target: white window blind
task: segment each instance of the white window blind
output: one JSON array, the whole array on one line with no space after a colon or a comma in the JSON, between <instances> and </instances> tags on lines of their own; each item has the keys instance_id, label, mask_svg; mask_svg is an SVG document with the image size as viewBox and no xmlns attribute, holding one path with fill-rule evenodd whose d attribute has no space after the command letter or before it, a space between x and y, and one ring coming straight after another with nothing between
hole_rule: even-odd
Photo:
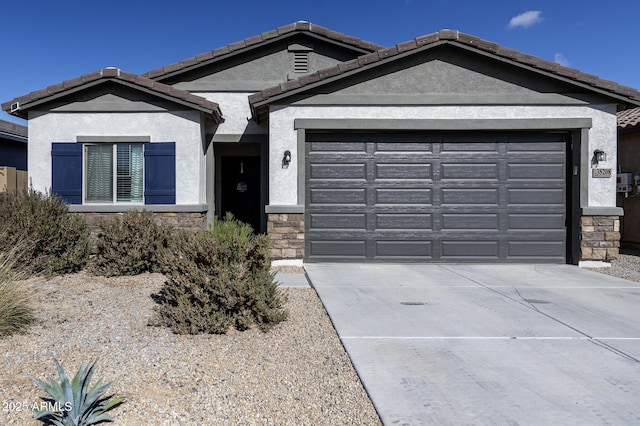
<instances>
[{"instance_id":1,"label":"white window blind","mask_svg":"<svg viewBox=\"0 0 640 426\"><path fill-rule=\"evenodd\" d=\"M113 202L113 145L90 145L86 147L86 201L91 202Z\"/></svg>"},{"instance_id":2,"label":"white window blind","mask_svg":"<svg viewBox=\"0 0 640 426\"><path fill-rule=\"evenodd\" d=\"M117 202L142 202L143 198L142 190L143 180L143 158L142 145L117 144L117 149Z\"/></svg>"}]
</instances>

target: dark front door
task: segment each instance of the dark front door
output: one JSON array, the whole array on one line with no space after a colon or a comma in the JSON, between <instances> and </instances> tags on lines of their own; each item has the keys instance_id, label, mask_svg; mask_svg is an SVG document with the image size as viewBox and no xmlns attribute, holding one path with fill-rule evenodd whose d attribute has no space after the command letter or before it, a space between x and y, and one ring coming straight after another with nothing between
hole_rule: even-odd
<instances>
[{"instance_id":1,"label":"dark front door","mask_svg":"<svg viewBox=\"0 0 640 426\"><path fill-rule=\"evenodd\" d=\"M238 220L250 224L256 233L260 231L260 157L223 157L221 160L221 216L225 216L227 212L231 212Z\"/></svg>"}]
</instances>

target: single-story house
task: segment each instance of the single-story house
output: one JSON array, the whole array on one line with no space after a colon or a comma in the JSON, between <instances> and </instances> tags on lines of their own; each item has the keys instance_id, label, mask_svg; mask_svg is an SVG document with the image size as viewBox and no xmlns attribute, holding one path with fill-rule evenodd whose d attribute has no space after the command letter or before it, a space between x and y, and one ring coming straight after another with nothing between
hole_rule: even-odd
<instances>
[{"instance_id":1,"label":"single-story house","mask_svg":"<svg viewBox=\"0 0 640 426\"><path fill-rule=\"evenodd\" d=\"M27 171L28 136L27 127L4 120L0 120L0 167L5 166L13 167L18 170Z\"/></svg>"},{"instance_id":2,"label":"single-story house","mask_svg":"<svg viewBox=\"0 0 640 426\"><path fill-rule=\"evenodd\" d=\"M626 177L625 182L618 182L617 205L624 209L624 216L620 218L621 247L636 250L640 249L640 222L638 218L640 211L640 194L639 190L640 176L640 152L638 148L640 141L640 108L634 108L618 112L617 116L618 122L618 171L621 177Z\"/></svg>"},{"instance_id":3,"label":"single-story house","mask_svg":"<svg viewBox=\"0 0 640 426\"><path fill-rule=\"evenodd\" d=\"M110 67L17 98L1 105L9 113L29 120L29 175L35 189L57 192L70 203L70 209L93 217L143 207L182 226L202 225L228 211L271 237L274 258L281 261L430 262L538 262L573 263L614 258L618 255L621 208L616 205L616 113L640 105L639 91L453 30L443 30L386 48L306 22L297 22L138 76Z\"/></svg>"}]
</instances>

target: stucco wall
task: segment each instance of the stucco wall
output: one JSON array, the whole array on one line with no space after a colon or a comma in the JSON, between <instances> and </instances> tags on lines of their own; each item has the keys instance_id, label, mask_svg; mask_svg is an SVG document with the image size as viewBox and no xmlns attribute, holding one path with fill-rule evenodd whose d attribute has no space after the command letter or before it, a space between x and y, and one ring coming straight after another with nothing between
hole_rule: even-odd
<instances>
[{"instance_id":1,"label":"stucco wall","mask_svg":"<svg viewBox=\"0 0 640 426\"><path fill-rule=\"evenodd\" d=\"M248 101L248 97L250 93L216 92L199 92L195 94L209 100L218 103L222 112L225 121L219 125L215 133L217 135L231 135L254 134L266 134L266 130L257 125L251 118L251 113Z\"/></svg>"},{"instance_id":2,"label":"stucco wall","mask_svg":"<svg viewBox=\"0 0 640 426\"><path fill-rule=\"evenodd\" d=\"M78 136L148 136L151 142L176 142L176 204L187 205L202 204L206 203L205 190L205 156L203 156L201 122L200 113L192 111L178 112L101 113L43 113L31 112L29 118L29 157L28 162L30 182L36 190L43 191L51 189L51 142L76 142Z\"/></svg>"},{"instance_id":3,"label":"stucco wall","mask_svg":"<svg viewBox=\"0 0 640 426\"><path fill-rule=\"evenodd\" d=\"M269 204L273 206L294 206L299 204L298 195L298 169L305 166L294 160L287 168L282 168L281 158L285 150L291 151L293 159L297 159L297 132L294 126L295 119L331 119L335 120L354 119L390 119L394 120L413 119L482 119L486 120L505 119L554 119L565 118L570 119L583 118L592 119L592 127L588 132L589 136L587 152L592 154L595 149L601 149L608 153L607 162L601 162L598 167L616 169L616 105L601 105L599 106L411 106L407 107L393 106L345 106L341 107L329 106L272 106L270 110L269 125L270 144L269 177ZM612 207L616 205L615 192L615 172L611 178L587 179L588 194L583 203L583 207ZM590 164L592 158L581 158L582 164Z\"/></svg>"}]
</instances>

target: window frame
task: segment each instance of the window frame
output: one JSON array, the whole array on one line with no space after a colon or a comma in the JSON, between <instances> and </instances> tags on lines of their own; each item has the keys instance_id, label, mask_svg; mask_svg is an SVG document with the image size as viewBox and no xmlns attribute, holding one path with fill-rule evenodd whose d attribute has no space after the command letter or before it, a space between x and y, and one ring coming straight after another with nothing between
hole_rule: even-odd
<instances>
[{"instance_id":1,"label":"window frame","mask_svg":"<svg viewBox=\"0 0 640 426\"><path fill-rule=\"evenodd\" d=\"M145 205L146 170L145 169L145 143L139 142L96 142L88 143L84 142L82 149L82 205ZM104 201L99 201L93 202L87 200L87 192L88 178L87 174L88 150L89 146L110 146L112 150L112 198L110 202ZM117 167L118 159L117 157L118 153L117 149L118 145L127 145L129 146L136 145L141 147L141 165L142 169L141 172L142 176L141 185L141 201L117 201L118 189L117 185L118 181Z\"/></svg>"}]
</instances>

